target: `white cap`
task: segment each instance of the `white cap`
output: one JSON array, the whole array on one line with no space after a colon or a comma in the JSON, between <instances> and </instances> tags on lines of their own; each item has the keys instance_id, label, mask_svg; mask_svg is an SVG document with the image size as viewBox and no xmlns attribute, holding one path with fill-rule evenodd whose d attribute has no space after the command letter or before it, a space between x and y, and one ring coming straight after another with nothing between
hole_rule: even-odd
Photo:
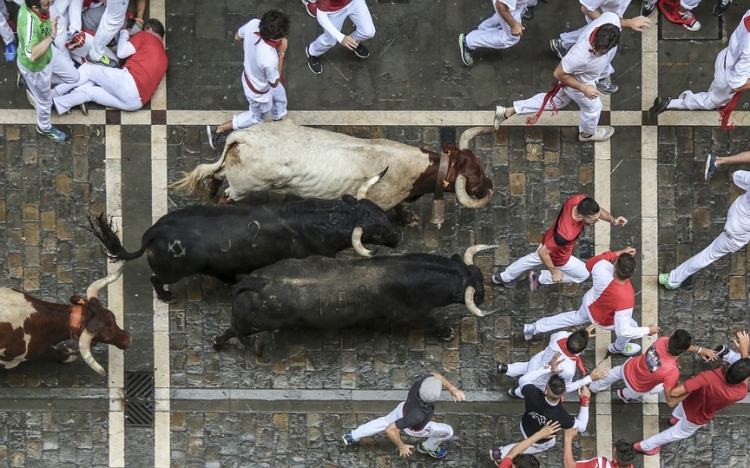
<instances>
[{"instance_id":1,"label":"white cap","mask_svg":"<svg viewBox=\"0 0 750 468\"><path fill-rule=\"evenodd\" d=\"M442 389L442 382L436 377L432 376L425 379L422 383L419 390L419 396L422 401L426 403L431 403L437 400L440 396Z\"/></svg>"}]
</instances>

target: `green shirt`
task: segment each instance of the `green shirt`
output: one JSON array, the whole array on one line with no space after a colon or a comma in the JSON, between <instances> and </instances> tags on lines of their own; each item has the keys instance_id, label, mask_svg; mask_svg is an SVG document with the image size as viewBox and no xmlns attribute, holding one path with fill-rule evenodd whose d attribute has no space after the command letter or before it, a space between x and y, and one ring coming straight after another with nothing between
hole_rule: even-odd
<instances>
[{"instance_id":1,"label":"green shirt","mask_svg":"<svg viewBox=\"0 0 750 468\"><path fill-rule=\"evenodd\" d=\"M19 52L18 57L19 63L28 70L34 72L42 71L51 61L53 52L51 46L47 50L44 54L35 61L31 61L32 48L51 34L51 19L42 22L38 16L24 4L20 7L18 15L17 28L19 40Z\"/></svg>"}]
</instances>

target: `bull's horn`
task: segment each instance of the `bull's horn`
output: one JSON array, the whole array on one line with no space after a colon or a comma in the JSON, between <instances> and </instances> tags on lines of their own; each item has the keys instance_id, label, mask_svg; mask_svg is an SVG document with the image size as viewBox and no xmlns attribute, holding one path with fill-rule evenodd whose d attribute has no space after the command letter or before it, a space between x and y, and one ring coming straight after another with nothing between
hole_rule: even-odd
<instances>
[{"instance_id":1,"label":"bull's horn","mask_svg":"<svg viewBox=\"0 0 750 468\"><path fill-rule=\"evenodd\" d=\"M358 200L365 199L367 195L368 190L384 176L390 167L388 165L384 170L375 176L366 181L358 190L356 197Z\"/></svg>"},{"instance_id":2,"label":"bull's horn","mask_svg":"<svg viewBox=\"0 0 750 468\"><path fill-rule=\"evenodd\" d=\"M371 251L364 247L361 240L363 233L363 229L360 227L355 227L352 233L352 245L354 249L360 256L367 257L371 257L375 253L377 249Z\"/></svg>"},{"instance_id":3,"label":"bull's horn","mask_svg":"<svg viewBox=\"0 0 750 468\"><path fill-rule=\"evenodd\" d=\"M116 280L120 277L123 271L125 265L123 262L118 269L118 270L106 277L98 280L91 284L87 289L87 299L97 298L99 293L100 289L110 284Z\"/></svg>"},{"instance_id":4,"label":"bull's horn","mask_svg":"<svg viewBox=\"0 0 750 468\"><path fill-rule=\"evenodd\" d=\"M478 199L473 198L466 192L466 177L462 175L458 175L455 184L455 193L460 204L468 208L480 208L486 206L491 198L493 192L491 188L487 193L484 198Z\"/></svg>"},{"instance_id":5,"label":"bull's horn","mask_svg":"<svg viewBox=\"0 0 750 468\"><path fill-rule=\"evenodd\" d=\"M473 127L464 131L461 136L459 140L459 149L468 149L468 146L471 140L478 135L488 133L494 132L494 127Z\"/></svg>"},{"instance_id":6,"label":"bull's horn","mask_svg":"<svg viewBox=\"0 0 750 468\"><path fill-rule=\"evenodd\" d=\"M499 308L492 311L484 312L475 304L473 299L475 292L475 288L471 286L468 286L465 291L465 297L464 295L465 304L468 310L477 316L481 317L493 314L501 309Z\"/></svg>"},{"instance_id":7,"label":"bull's horn","mask_svg":"<svg viewBox=\"0 0 750 468\"><path fill-rule=\"evenodd\" d=\"M95 334L93 334L84 329L79 338L79 350L84 361L95 371L102 376L106 375L104 368L97 362L91 353L90 346Z\"/></svg>"},{"instance_id":8,"label":"bull's horn","mask_svg":"<svg viewBox=\"0 0 750 468\"><path fill-rule=\"evenodd\" d=\"M466 265L474 265L473 259L474 255L479 251L486 250L499 247L497 245L478 244L470 247L465 251L463 260Z\"/></svg>"}]
</instances>

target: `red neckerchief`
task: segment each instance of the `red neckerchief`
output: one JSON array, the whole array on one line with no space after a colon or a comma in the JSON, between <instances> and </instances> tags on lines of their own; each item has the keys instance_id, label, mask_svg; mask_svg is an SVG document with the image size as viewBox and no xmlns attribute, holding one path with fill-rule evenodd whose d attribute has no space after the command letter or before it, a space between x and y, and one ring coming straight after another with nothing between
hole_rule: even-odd
<instances>
[{"instance_id":1,"label":"red neckerchief","mask_svg":"<svg viewBox=\"0 0 750 468\"><path fill-rule=\"evenodd\" d=\"M542 104L538 112L534 115L526 119L526 124L529 126L534 125L538 120L542 114L547 104L553 96L554 97L564 86L561 82L557 82L553 87L545 96ZM553 115L557 114L559 110L552 100L552 104L551 114Z\"/></svg>"},{"instance_id":2,"label":"red neckerchief","mask_svg":"<svg viewBox=\"0 0 750 468\"><path fill-rule=\"evenodd\" d=\"M595 50L593 49L595 36L599 29L599 27L596 27L592 32L589 38L589 42L592 47L588 52L595 53Z\"/></svg>"},{"instance_id":3,"label":"red neckerchief","mask_svg":"<svg viewBox=\"0 0 750 468\"><path fill-rule=\"evenodd\" d=\"M40 14L36 11L32 9L31 11L43 22L45 22L49 20L50 19L50 15L49 10L44 14ZM42 8L40 7L36 8L39 10Z\"/></svg>"},{"instance_id":4,"label":"red neckerchief","mask_svg":"<svg viewBox=\"0 0 750 468\"><path fill-rule=\"evenodd\" d=\"M566 346L567 342L567 338L564 338L557 341L557 343L563 353L567 356L575 361L578 368L585 377L587 373L581 359L579 355L574 354L567 350Z\"/></svg>"},{"instance_id":5,"label":"red neckerchief","mask_svg":"<svg viewBox=\"0 0 750 468\"><path fill-rule=\"evenodd\" d=\"M281 40L266 40L261 37L260 33L256 31L256 32L253 33L257 36L258 36L258 40L255 42L255 46L256 45L262 40L267 44L274 48L274 49L278 49L279 48L281 44Z\"/></svg>"}]
</instances>

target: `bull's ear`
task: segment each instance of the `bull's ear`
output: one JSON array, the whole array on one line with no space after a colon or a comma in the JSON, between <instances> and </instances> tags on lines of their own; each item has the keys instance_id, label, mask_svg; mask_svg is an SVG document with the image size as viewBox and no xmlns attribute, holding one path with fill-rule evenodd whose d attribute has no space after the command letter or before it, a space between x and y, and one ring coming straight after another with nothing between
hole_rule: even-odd
<instances>
[{"instance_id":1,"label":"bull's ear","mask_svg":"<svg viewBox=\"0 0 750 468\"><path fill-rule=\"evenodd\" d=\"M348 194L346 194L342 196L342 199L345 203L355 205L357 204L357 199L354 197Z\"/></svg>"},{"instance_id":2,"label":"bull's ear","mask_svg":"<svg viewBox=\"0 0 750 468\"><path fill-rule=\"evenodd\" d=\"M455 254L450 257L451 259L451 261L456 262L463 264L464 263L463 260L459 254Z\"/></svg>"},{"instance_id":3,"label":"bull's ear","mask_svg":"<svg viewBox=\"0 0 750 468\"><path fill-rule=\"evenodd\" d=\"M448 142L443 144L443 152L450 154L451 152L458 151L458 149L454 142Z\"/></svg>"},{"instance_id":4,"label":"bull's ear","mask_svg":"<svg viewBox=\"0 0 750 468\"><path fill-rule=\"evenodd\" d=\"M70 300L71 304L76 305L84 306L87 302L83 297L76 295L70 297Z\"/></svg>"}]
</instances>

